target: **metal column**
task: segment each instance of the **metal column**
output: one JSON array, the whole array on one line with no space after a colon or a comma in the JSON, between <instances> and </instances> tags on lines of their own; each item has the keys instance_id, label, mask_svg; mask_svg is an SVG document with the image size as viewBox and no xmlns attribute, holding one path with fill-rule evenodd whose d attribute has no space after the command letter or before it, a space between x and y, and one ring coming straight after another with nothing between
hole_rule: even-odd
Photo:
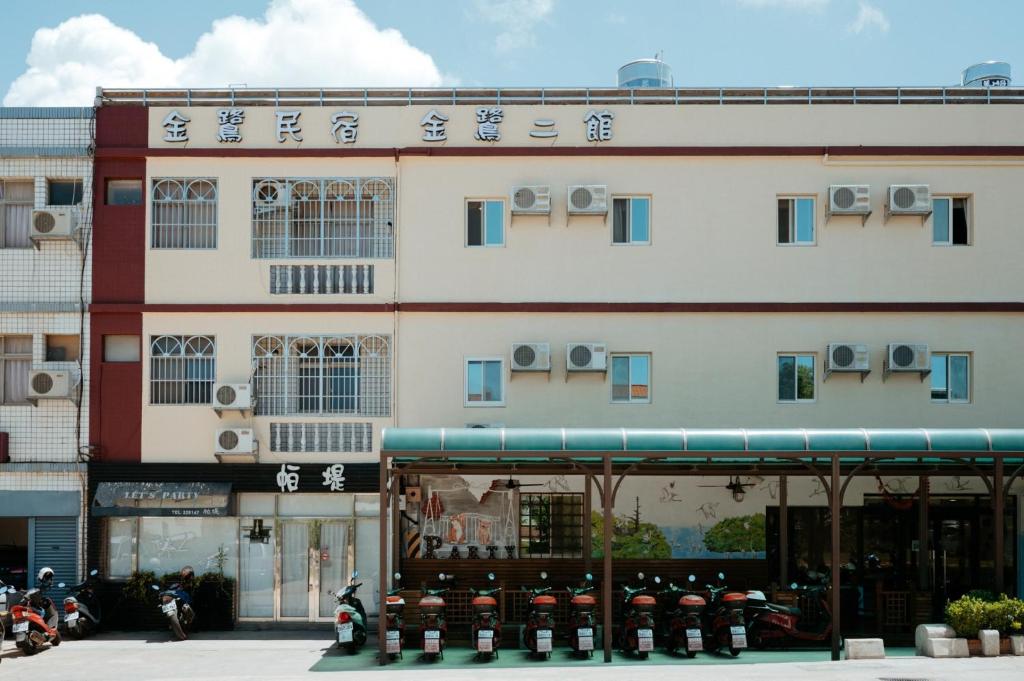
<instances>
[{"instance_id":1,"label":"metal column","mask_svg":"<svg viewBox=\"0 0 1024 681\"><path fill-rule=\"evenodd\" d=\"M603 613L602 622L604 654L604 662L612 662L612 581L613 577L612 568L612 534L614 522L612 512L613 497L612 482L612 463L610 454L605 453L603 461L603 475L604 481L602 490L603 512L603 569L602 592L602 605Z\"/></svg>"},{"instance_id":2,"label":"metal column","mask_svg":"<svg viewBox=\"0 0 1024 681\"><path fill-rule=\"evenodd\" d=\"M918 590L927 591L930 587L930 567L929 512L930 498L929 477L922 475L919 479L919 507L918 522L919 526L917 559L918 563Z\"/></svg>"},{"instance_id":3,"label":"metal column","mask_svg":"<svg viewBox=\"0 0 1024 681\"><path fill-rule=\"evenodd\" d=\"M585 477L584 504L583 551L584 564L585 572L592 573L592 534L591 530L592 504L592 491L594 483L592 475L588 473Z\"/></svg>"},{"instance_id":4,"label":"metal column","mask_svg":"<svg viewBox=\"0 0 1024 681\"><path fill-rule=\"evenodd\" d=\"M1003 460L1001 456L997 455L994 462L993 489L994 498L993 509L994 557L994 575L995 592L997 596L1004 592L1004 516L1005 498Z\"/></svg>"},{"instance_id":5,"label":"metal column","mask_svg":"<svg viewBox=\"0 0 1024 681\"><path fill-rule=\"evenodd\" d=\"M379 471L379 597L380 603L377 628L379 665L387 665L386 642L386 617L384 617L387 588L388 536L388 491L387 486L388 478L387 455L381 452Z\"/></svg>"},{"instance_id":6,"label":"metal column","mask_svg":"<svg viewBox=\"0 0 1024 681\"><path fill-rule=\"evenodd\" d=\"M779 571L780 588L785 589L789 583L788 574L788 485L787 475L780 475L779 480Z\"/></svg>"},{"instance_id":7,"label":"metal column","mask_svg":"<svg viewBox=\"0 0 1024 681\"><path fill-rule=\"evenodd\" d=\"M830 501L831 517L831 583L832 591L831 595L833 624L831 642L831 659L835 661L840 659L840 628L841 624L840 603L840 526L841 500L839 456L833 453L831 464Z\"/></svg>"}]
</instances>

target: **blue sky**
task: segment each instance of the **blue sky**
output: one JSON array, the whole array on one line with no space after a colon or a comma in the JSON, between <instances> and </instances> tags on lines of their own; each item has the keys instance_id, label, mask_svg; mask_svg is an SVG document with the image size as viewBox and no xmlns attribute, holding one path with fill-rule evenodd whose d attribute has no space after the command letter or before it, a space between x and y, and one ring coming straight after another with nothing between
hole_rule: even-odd
<instances>
[{"instance_id":1,"label":"blue sky","mask_svg":"<svg viewBox=\"0 0 1024 681\"><path fill-rule=\"evenodd\" d=\"M0 31L0 80L7 104L82 103L95 86L225 85L229 82L276 85L403 85L592 86L613 84L617 65L661 50L674 69L677 85L914 85L955 84L963 66L988 59L1008 60L1024 74L1024 3L1007 0L671 0L449 0L445 2L406 0L199 0L50 0L32 3L7 3ZM248 18L213 29L214 21L230 15ZM74 19L85 14L102 14L106 21Z\"/></svg>"}]
</instances>

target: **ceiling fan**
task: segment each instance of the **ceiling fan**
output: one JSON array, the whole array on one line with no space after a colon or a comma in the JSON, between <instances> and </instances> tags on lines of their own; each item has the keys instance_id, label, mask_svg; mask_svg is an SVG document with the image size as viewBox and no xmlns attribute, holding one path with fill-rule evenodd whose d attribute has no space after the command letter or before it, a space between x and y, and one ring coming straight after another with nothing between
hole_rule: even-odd
<instances>
[{"instance_id":1,"label":"ceiling fan","mask_svg":"<svg viewBox=\"0 0 1024 681\"><path fill-rule=\"evenodd\" d=\"M522 487L543 486L547 483L522 483L514 479L510 476L507 481L501 483L505 489L514 490ZM498 481L494 482L498 484Z\"/></svg>"},{"instance_id":2,"label":"ceiling fan","mask_svg":"<svg viewBox=\"0 0 1024 681\"><path fill-rule=\"evenodd\" d=\"M740 502L742 501L746 493L747 488L756 486L757 482L743 483L738 475L734 478L730 478L729 484L723 485L697 485L700 487L724 487L730 491L735 501Z\"/></svg>"}]
</instances>

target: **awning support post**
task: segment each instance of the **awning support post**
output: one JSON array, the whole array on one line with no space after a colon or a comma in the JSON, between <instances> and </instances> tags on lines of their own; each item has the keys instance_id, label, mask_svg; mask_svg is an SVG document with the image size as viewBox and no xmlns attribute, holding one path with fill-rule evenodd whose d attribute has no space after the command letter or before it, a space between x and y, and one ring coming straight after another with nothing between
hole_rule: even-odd
<instances>
[{"instance_id":1,"label":"awning support post","mask_svg":"<svg viewBox=\"0 0 1024 681\"><path fill-rule=\"evenodd\" d=\"M789 555L788 542L788 480L786 475L780 475L779 482L779 576L780 588L785 589L789 585L788 572L788 559Z\"/></svg>"},{"instance_id":2,"label":"awning support post","mask_svg":"<svg viewBox=\"0 0 1024 681\"><path fill-rule=\"evenodd\" d=\"M831 601L833 624L831 642L831 659L837 662L840 658L840 628L841 624L840 603L840 532L841 494L839 456L833 452L831 464L830 508L831 512Z\"/></svg>"},{"instance_id":3,"label":"awning support post","mask_svg":"<svg viewBox=\"0 0 1024 681\"><path fill-rule=\"evenodd\" d=\"M1004 592L1004 524L1005 500L1003 458L997 455L994 462L993 491L994 500L993 507L994 555L994 575L995 592L997 596Z\"/></svg>"},{"instance_id":4,"label":"awning support post","mask_svg":"<svg viewBox=\"0 0 1024 681\"><path fill-rule=\"evenodd\" d=\"M584 565L586 573L592 573L592 533L591 531L592 503L593 477L589 472L585 476L584 501L583 537L582 535Z\"/></svg>"},{"instance_id":5,"label":"awning support post","mask_svg":"<svg viewBox=\"0 0 1024 681\"><path fill-rule=\"evenodd\" d=\"M612 462L610 453L605 453L603 457L603 492L602 496L603 508L603 563L602 586L602 604L603 614L602 621L604 656L604 661L609 664L612 660L612 581L613 577L612 556L612 543L613 521L612 506L613 502L612 479Z\"/></svg>"},{"instance_id":6,"label":"awning support post","mask_svg":"<svg viewBox=\"0 0 1024 681\"><path fill-rule=\"evenodd\" d=\"M930 496L929 477L921 475L918 482L919 496L918 502L919 506L918 523L919 527L917 560L918 564L918 590L927 591L930 587L930 564L931 560L929 546L929 514Z\"/></svg>"},{"instance_id":7,"label":"awning support post","mask_svg":"<svg viewBox=\"0 0 1024 681\"><path fill-rule=\"evenodd\" d=\"M382 452L380 457L379 474L379 597L380 604L377 631L378 647L378 662L380 666L387 665L386 642L386 618L384 614L387 589L388 533L388 490L387 486L388 476L387 455Z\"/></svg>"}]
</instances>

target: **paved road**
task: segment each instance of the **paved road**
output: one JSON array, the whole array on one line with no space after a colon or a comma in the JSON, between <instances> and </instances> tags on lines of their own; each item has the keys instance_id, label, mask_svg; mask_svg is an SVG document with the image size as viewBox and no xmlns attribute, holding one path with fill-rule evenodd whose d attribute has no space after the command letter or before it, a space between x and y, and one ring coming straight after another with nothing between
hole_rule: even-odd
<instances>
[{"instance_id":1,"label":"paved road","mask_svg":"<svg viewBox=\"0 0 1024 681\"><path fill-rule=\"evenodd\" d=\"M340 654L328 647L329 632L271 632L204 633L184 642L170 643L163 632L148 634L107 634L83 641L67 641L56 649L46 650L33 657L25 657L6 640L0 666L0 679L28 679L41 681L95 678L105 681L240 681L244 679L274 679L278 681L318 678L372 679L376 681L410 681L420 669L424 680L443 677L447 681L499 681L513 678L517 681L564 681L581 677L591 681L665 681L667 677L697 681L755 680L760 681L877 681L889 678L927 679L931 681L995 681L1024 679L1024 657L987 659L945 660L898 656L883 661L829 662L821 660L821 652L767 658L748 656L743 664L721 659L718 664L701 664L684 660L661 666L654 657L646 663L627 666L593 664L556 666L555 660L509 668L522 652L505 650L500 666L467 665L456 669L433 670L409 657L402 663L382 669L373 665L369 651L354 659ZM803 658L807 661L750 663L754 659ZM455 660L462 651L451 650L448 659Z\"/></svg>"}]
</instances>

